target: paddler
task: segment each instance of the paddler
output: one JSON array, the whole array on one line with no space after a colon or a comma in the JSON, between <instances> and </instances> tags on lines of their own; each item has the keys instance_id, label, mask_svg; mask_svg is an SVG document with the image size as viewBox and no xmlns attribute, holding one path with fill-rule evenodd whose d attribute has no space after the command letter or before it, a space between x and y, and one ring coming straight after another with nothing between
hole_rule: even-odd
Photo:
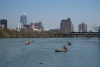
<instances>
[{"instance_id":1,"label":"paddler","mask_svg":"<svg viewBox=\"0 0 100 67\"><path fill-rule=\"evenodd\" d=\"M36 42L34 41L33 39L32 43Z\"/></svg>"},{"instance_id":2,"label":"paddler","mask_svg":"<svg viewBox=\"0 0 100 67\"><path fill-rule=\"evenodd\" d=\"M31 43L30 39L28 43Z\"/></svg>"},{"instance_id":3,"label":"paddler","mask_svg":"<svg viewBox=\"0 0 100 67\"><path fill-rule=\"evenodd\" d=\"M67 50L66 44L64 47L63 45L63 49L66 50Z\"/></svg>"}]
</instances>

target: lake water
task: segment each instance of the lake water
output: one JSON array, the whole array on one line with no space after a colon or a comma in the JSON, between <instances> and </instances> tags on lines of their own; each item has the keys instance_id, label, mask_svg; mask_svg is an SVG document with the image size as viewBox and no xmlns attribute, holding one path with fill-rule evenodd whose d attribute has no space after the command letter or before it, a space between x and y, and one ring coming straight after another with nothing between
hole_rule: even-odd
<instances>
[{"instance_id":1,"label":"lake water","mask_svg":"<svg viewBox=\"0 0 100 67\"><path fill-rule=\"evenodd\" d=\"M0 38L0 67L100 67L100 40L97 39L99 38L88 38L90 39L86 38L58 38L58 40L55 39L57 38ZM55 52L55 48L59 49L63 49L61 48L65 45L66 45L68 49L68 51L66 52ZM31 43L30 45L25 45L25 42L29 41L30 39L30 41L35 40L35 43ZM68 40L69 41L71 41L72 45L67 45Z\"/></svg>"}]
</instances>

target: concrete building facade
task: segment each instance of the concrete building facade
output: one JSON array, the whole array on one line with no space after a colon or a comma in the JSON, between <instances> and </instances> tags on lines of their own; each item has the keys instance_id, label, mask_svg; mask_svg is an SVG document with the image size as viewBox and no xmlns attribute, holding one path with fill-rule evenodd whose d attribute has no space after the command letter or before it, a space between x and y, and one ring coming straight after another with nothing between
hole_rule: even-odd
<instances>
[{"instance_id":1,"label":"concrete building facade","mask_svg":"<svg viewBox=\"0 0 100 67\"><path fill-rule=\"evenodd\" d=\"M60 28L63 32L64 31L74 32L74 28L72 22L70 18L67 18L67 20L61 20Z\"/></svg>"},{"instance_id":2,"label":"concrete building facade","mask_svg":"<svg viewBox=\"0 0 100 67\"><path fill-rule=\"evenodd\" d=\"M87 32L87 23L86 25L83 21L80 25L79 23L78 30L78 32Z\"/></svg>"}]
</instances>

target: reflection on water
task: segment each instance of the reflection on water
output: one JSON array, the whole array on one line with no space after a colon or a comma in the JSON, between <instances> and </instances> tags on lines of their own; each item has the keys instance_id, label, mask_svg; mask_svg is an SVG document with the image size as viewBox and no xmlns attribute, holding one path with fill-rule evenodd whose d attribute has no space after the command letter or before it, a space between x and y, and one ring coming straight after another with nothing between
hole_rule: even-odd
<instances>
[{"instance_id":1,"label":"reflection on water","mask_svg":"<svg viewBox=\"0 0 100 67\"><path fill-rule=\"evenodd\" d=\"M58 38L56 41L56 38L1 38L0 41L0 67L66 67L64 66L69 67L100 67L100 40L97 39L99 38L87 38L89 39L85 38ZM68 51L66 52L55 52L55 48L59 49L63 49L61 48L65 45L66 45L68 49ZM35 43L31 43L30 45L25 45L25 41L26 42L30 40L35 40ZM72 45L67 45L68 40L69 41L71 41Z\"/></svg>"}]
</instances>

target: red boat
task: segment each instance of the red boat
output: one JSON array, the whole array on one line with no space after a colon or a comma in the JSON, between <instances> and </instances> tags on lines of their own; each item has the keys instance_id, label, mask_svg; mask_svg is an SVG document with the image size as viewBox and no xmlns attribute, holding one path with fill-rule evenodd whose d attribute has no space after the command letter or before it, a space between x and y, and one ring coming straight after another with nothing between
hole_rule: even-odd
<instances>
[{"instance_id":1,"label":"red boat","mask_svg":"<svg viewBox=\"0 0 100 67\"><path fill-rule=\"evenodd\" d=\"M27 42L26 41L26 45L29 45L31 43Z\"/></svg>"}]
</instances>

